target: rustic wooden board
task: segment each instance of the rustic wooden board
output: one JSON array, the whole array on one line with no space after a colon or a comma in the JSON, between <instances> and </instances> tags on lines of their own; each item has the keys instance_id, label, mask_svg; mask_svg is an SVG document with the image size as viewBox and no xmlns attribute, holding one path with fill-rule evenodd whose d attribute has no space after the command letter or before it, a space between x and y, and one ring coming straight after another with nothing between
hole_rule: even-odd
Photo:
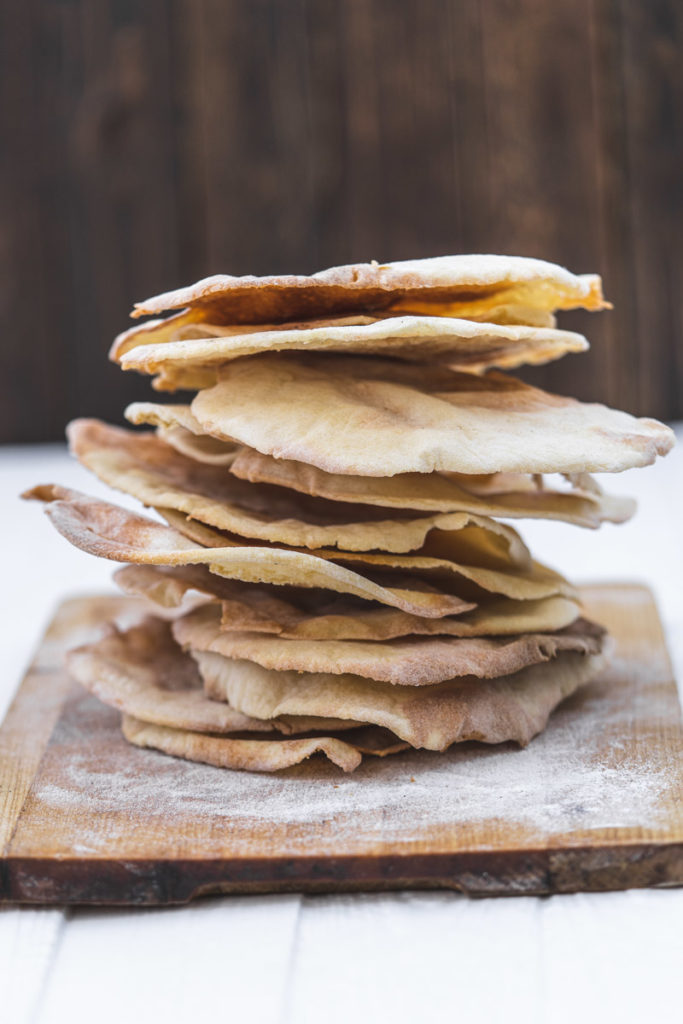
<instances>
[{"instance_id":1,"label":"rustic wooden board","mask_svg":"<svg viewBox=\"0 0 683 1024\"><path fill-rule=\"evenodd\" d=\"M106 619L133 620L141 607L134 600L114 597L73 599L60 606L0 731L0 898L8 902L167 905L214 892L317 891L442 887L477 895L511 895L683 884L683 738L677 694L654 601L645 587L620 585L587 588L584 595L590 614L607 625L617 639L617 655L609 671L559 709L546 732L524 750L466 745L443 754L412 752L382 761L368 760L348 777L321 759L272 776L224 771L128 746L119 733L118 716L70 681L60 666L63 649L92 636Z\"/></svg>"}]
</instances>

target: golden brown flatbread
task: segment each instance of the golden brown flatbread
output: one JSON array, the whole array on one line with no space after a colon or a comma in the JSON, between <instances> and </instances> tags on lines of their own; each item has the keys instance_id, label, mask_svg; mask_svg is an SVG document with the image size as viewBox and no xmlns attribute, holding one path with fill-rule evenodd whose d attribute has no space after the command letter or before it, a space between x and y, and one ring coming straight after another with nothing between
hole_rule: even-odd
<instances>
[{"instance_id":1,"label":"golden brown flatbread","mask_svg":"<svg viewBox=\"0 0 683 1024\"><path fill-rule=\"evenodd\" d=\"M188 592L194 591L219 601L222 609L221 628L229 631L267 633L293 639L328 640L342 639L363 640L387 640L408 635L500 636L561 630L579 617L579 606L574 600L561 596L525 601L500 598L463 606L460 615L426 618L352 597L314 589L282 587L275 591L270 587L228 580L211 573L203 566L129 565L114 573L114 580L125 592L145 597L164 608L178 608Z\"/></svg>"},{"instance_id":2,"label":"golden brown flatbread","mask_svg":"<svg viewBox=\"0 0 683 1024\"><path fill-rule=\"evenodd\" d=\"M471 608L471 602L446 589L439 589L428 582L405 574L393 573L389 584L375 582L372 572L357 573L315 555L287 549L238 545L209 548L198 547L182 533L147 518L57 485L47 484L36 487L25 493L24 498L46 502L46 512L55 528L75 546L92 554L115 561L137 564L180 565L203 565L218 575L247 582L320 588L351 594L427 617L458 614L464 608Z\"/></svg>"},{"instance_id":3,"label":"golden brown flatbread","mask_svg":"<svg viewBox=\"0 0 683 1024\"><path fill-rule=\"evenodd\" d=\"M518 257L490 255L457 255L426 259L380 264L375 261L331 268L309 276L284 275L267 277L216 275L188 287L165 293L136 304L134 316L159 313L188 306L199 310L208 321L225 324L240 323L255 324L378 310L424 313L426 308L435 314L489 320L491 310L521 306L544 312L581 306L588 309L600 309L606 307L598 275L575 275L563 268L545 261Z\"/></svg>"},{"instance_id":4,"label":"golden brown flatbread","mask_svg":"<svg viewBox=\"0 0 683 1024\"><path fill-rule=\"evenodd\" d=\"M317 558L351 566L366 566L362 573L386 575L386 579L396 579L396 571L448 587L452 576L460 577L459 589L477 601L492 593L520 600L534 600L556 594L575 597L575 588L561 575L541 563L531 560L527 563L520 557L511 557L514 543L491 532L473 525L456 532L434 531L419 550L405 554L399 553L353 552L313 548L309 553ZM243 541L169 509L156 509L176 531L207 547L242 547Z\"/></svg>"},{"instance_id":5,"label":"golden brown flatbread","mask_svg":"<svg viewBox=\"0 0 683 1024\"><path fill-rule=\"evenodd\" d=\"M155 391L166 392L174 392L179 390L192 391L197 391L214 386L218 379L218 369L213 367L195 366L189 367L169 367L152 378L151 385Z\"/></svg>"},{"instance_id":6,"label":"golden brown flatbread","mask_svg":"<svg viewBox=\"0 0 683 1024\"><path fill-rule=\"evenodd\" d=\"M257 632L234 632L221 630L221 607L212 603L193 610L172 622L172 634L184 650L213 652L235 660L248 660L268 669L310 673L349 674L405 686L424 686L463 676L470 676L484 679L513 674L530 665L548 661L564 651L578 651L584 654L598 654L601 648L605 630L582 618L563 631L553 634L527 634L510 637L457 638L453 637L411 637L385 641L287 639Z\"/></svg>"},{"instance_id":7,"label":"golden brown flatbread","mask_svg":"<svg viewBox=\"0 0 683 1024\"><path fill-rule=\"evenodd\" d=\"M647 464L670 450L675 436L668 427L651 419L638 419L606 407L552 395L496 372L480 377L433 366L419 367L368 357L286 355L249 356L222 367L218 385L198 393L190 407L205 432L220 439L236 440L267 454L306 463L331 473L378 477L414 472L494 473L613 472Z\"/></svg>"},{"instance_id":8,"label":"golden brown flatbread","mask_svg":"<svg viewBox=\"0 0 683 1024\"><path fill-rule=\"evenodd\" d=\"M399 513L358 504L334 502L304 495L281 487L245 482L219 467L194 462L152 434L144 434L113 427L96 420L74 420L67 429L71 449L79 461L109 485L139 499L144 505L176 510L193 519L243 537L304 548L335 547L349 551L366 550L405 552L421 547L430 531L468 531L462 536L464 545L473 528L494 535L491 541L504 561L527 566L531 556L513 529L471 513L458 513L429 515Z\"/></svg>"}]
</instances>

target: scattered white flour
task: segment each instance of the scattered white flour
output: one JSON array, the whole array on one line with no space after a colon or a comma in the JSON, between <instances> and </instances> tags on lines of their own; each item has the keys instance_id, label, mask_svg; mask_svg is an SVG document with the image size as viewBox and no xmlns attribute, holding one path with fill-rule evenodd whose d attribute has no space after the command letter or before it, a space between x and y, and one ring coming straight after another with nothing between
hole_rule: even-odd
<instances>
[{"instance_id":1,"label":"scattered white flour","mask_svg":"<svg viewBox=\"0 0 683 1024\"><path fill-rule=\"evenodd\" d=\"M118 714L84 693L69 701L46 752L29 799L32 805L21 841L25 853L43 841L40 825L55 822L55 810L61 811L55 834L56 854L125 853L131 830L144 835L150 857L166 850L168 842L191 835L205 855L252 853L255 836L265 854L277 832L273 853L305 853L314 834L316 851L335 853L343 843L345 853L371 848L379 839L408 845L438 831L467 826L470 839L474 822L489 825L482 833L513 829L534 844L552 843L553 837L578 838L587 831L636 827L653 832L666 825L665 796L670 800L675 756L662 742L642 744L643 737L679 715L672 691L660 686L670 673L662 652L648 662L648 674L636 684L630 682L628 662L614 673L626 689L617 700L608 685L595 684L565 703L552 717L548 728L524 750L471 744L442 753L412 751L382 760L368 756L353 774L346 775L321 757L275 775L222 770L131 747L120 735ZM74 623L68 622L43 654L45 667L59 663L66 633L74 645ZM619 591L621 602L642 602L642 592ZM92 622L83 624L84 641L103 610L93 605ZM82 602L71 618L82 619Z\"/></svg>"},{"instance_id":2,"label":"scattered white flour","mask_svg":"<svg viewBox=\"0 0 683 1024\"><path fill-rule=\"evenodd\" d=\"M561 834L634 826L656 830L659 818L658 803L665 787L665 770L628 758L635 746L626 742L632 722L653 716L652 697L635 698L627 713L617 717L603 696L586 693L582 700L571 702L556 713L547 730L526 749L468 746L445 753L411 752L382 760L369 758L352 774L346 775L320 758L276 775L226 771L181 761L152 751L132 749L116 737L119 716L87 696L74 703L53 738L51 767L39 776L32 797L45 808L73 809L87 807L89 825L84 828L82 815L74 819L74 833L69 847L103 851L133 826L152 837L175 823L181 835L191 821L207 856L218 850L239 853L241 839L262 834L267 842L271 824L287 825L284 852L305 852L309 827L316 826L316 847L334 850L343 838L345 849L362 848L378 839L411 842L440 827L497 820L501 827L518 826L540 843ZM89 732L78 725L87 707ZM94 708L98 727L92 729Z\"/></svg>"}]
</instances>

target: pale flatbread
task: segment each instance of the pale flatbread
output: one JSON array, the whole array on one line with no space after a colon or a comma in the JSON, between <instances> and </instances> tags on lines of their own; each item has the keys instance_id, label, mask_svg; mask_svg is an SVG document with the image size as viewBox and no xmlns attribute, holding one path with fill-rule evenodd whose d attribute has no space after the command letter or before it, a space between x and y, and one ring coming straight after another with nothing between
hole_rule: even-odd
<instances>
[{"instance_id":1,"label":"pale flatbread","mask_svg":"<svg viewBox=\"0 0 683 1024\"><path fill-rule=\"evenodd\" d=\"M190 656L184 655L173 637L168 623L153 617L148 617L139 624L123 632L114 627L100 640L67 652L66 663L71 675L104 703L146 722L200 732L223 733L257 732L304 733L314 730L345 730L358 724L335 719L315 719L287 716L268 722L248 717L222 703L208 699L204 693L196 664Z\"/></svg>"},{"instance_id":2,"label":"pale flatbread","mask_svg":"<svg viewBox=\"0 0 683 1024\"><path fill-rule=\"evenodd\" d=\"M387 640L408 635L497 636L560 630L574 622L579 614L579 604L568 598L557 596L531 601L519 601L503 598L486 601L478 607L464 605L461 615L438 618L426 618L351 597L320 590L284 587L275 592L271 587L236 582L219 577L200 566L182 566L130 565L117 570L113 578L125 592L145 597L164 608L178 608L188 592L194 591L219 600L222 608L221 625L222 630L265 633L293 639L328 640L342 639L365 640Z\"/></svg>"},{"instance_id":3,"label":"pale flatbread","mask_svg":"<svg viewBox=\"0 0 683 1024\"><path fill-rule=\"evenodd\" d=\"M219 368L215 367L189 366L187 367L169 367L151 379L151 386L155 391L166 392L174 392L179 390L196 391L212 387L217 383Z\"/></svg>"},{"instance_id":4,"label":"pale flatbread","mask_svg":"<svg viewBox=\"0 0 683 1024\"><path fill-rule=\"evenodd\" d=\"M580 306L590 309L605 308L600 279L597 275L575 275L563 268L541 260L497 255L457 255L381 264L374 261L331 268L309 276L284 275L267 277L215 275L190 286L162 294L136 304L134 316L159 313L188 306L199 308L207 320L217 323L264 323L379 310L425 313L425 304L430 312L469 319L488 319L492 309L520 306L547 312Z\"/></svg>"},{"instance_id":5,"label":"pale flatbread","mask_svg":"<svg viewBox=\"0 0 683 1024\"><path fill-rule=\"evenodd\" d=\"M320 588L353 595L428 617L457 614L465 608L471 608L471 602L446 588L438 589L427 581L404 574L390 573L392 583L376 583L370 570L360 574L309 553L268 547L228 546L209 548L198 547L182 533L147 518L57 485L38 485L25 493L24 498L46 502L46 512L56 529L77 547L89 553L115 561L139 564L177 565L203 565L218 575L247 582Z\"/></svg>"},{"instance_id":6,"label":"pale flatbread","mask_svg":"<svg viewBox=\"0 0 683 1024\"><path fill-rule=\"evenodd\" d=\"M215 452L226 457L233 457L242 447L237 441L228 442L219 440L204 433L201 426L192 413L189 405L142 402L130 403L124 412L126 419L136 425L151 425L157 427L159 431L184 431L186 435L197 438L202 441L213 441L217 446ZM199 461L206 461L192 450L188 454ZM201 454L202 448L196 450Z\"/></svg>"},{"instance_id":7,"label":"pale flatbread","mask_svg":"<svg viewBox=\"0 0 683 1024\"><path fill-rule=\"evenodd\" d=\"M192 413L190 406L185 404L170 404L160 405L153 405L154 411L154 426L171 429L180 427L195 435L202 435L202 427ZM143 411L148 403L138 403ZM141 422L132 418L131 422Z\"/></svg>"},{"instance_id":8,"label":"pale flatbread","mask_svg":"<svg viewBox=\"0 0 683 1024\"><path fill-rule=\"evenodd\" d=\"M604 629L581 618L564 632L553 634L529 634L500 638L413 637L388 641L330 640L295 640L254 632L228 632L221 630L221 607L208 603L176 619L172 625L172 634L184 650L212 652L234 659L251 661L267 669L312 673L350 674L404 686L424 686L463 676L471 676L484 679L513 674L530 665L552 660L562 651L578 651L585 654L600 653Z\"/></svg>"},{"instance_id":9,"label":"pale flatbread","mask_svg":"<svg viewBox=\"0 0 683 1024\"><path fill-rule=\"evenodd\" d=\"M589 473L569 474L571 489L563 488L541 475L514 473L476 474L408 473L390 477L372 478L328 473L304 463L273 457L233 442L222 442L205 434L192 432L179 424L188 420L189 406L171 406L152 403L132 403L125 412L132 423L156 425L161 437L184 454L200 462L230 466L232 474L252 482L269 483L332 500L426 511L469 511L485 515L513 518L549 518L595 529L603 522L624 523L635 513L636 503L631 498L606 494ZM170 419L169 410L183 410L176 426L162 426ZM194 430L202 430L193 416Z\"/></svg>"},{"instance_id":10,"label":"pale flatbread","mask_svg":"<svg viewBox=\"0 0 683 1024\"><path fill-rule=\"evenodd\" d=\"M453 742L476 740L489 743L513 741L523 745L544 728L550 713L562 700L596 675L606 662L604 654L561 653L551 662L532 666L512 675L489 680L467 678L420 687L403 686L366 679L354 675L306 674L265 669L249 661L236 661L214 653L194 652L208 695L213 698L227 700L230 705L254 717L270 718L285 714L347 717L383 726L414 747L445 751Z\"/></svg>"},{"instance_id":11,"label":"pale flatbread","mask_svg":"<svg viewBox=\"0 0 683 1024\"><path fill-rule=\"evenodd\" d=\"M519 599L534 599L560 594L573 598L575 591L561 575L536 562L527 570L503 571L460 565L442 557L330 552L310 553L287 549L241 545L224 538L221 546L198 548L183 533L110 504L55 485L41 485L23 494L25 498L45 501L47 514L58 531L77 547L104 558L137 564L206 565L213 573L246 582L322 588L380 602L414 614L432 617L460 613L472 599L452 592L455 586L480 594L491 592ZM182 525L213 536L220 536L206 527L184 521ZM361 574L333 561L363 565Z\"/></svg>"},{"instance_id":12,"label":"pale flatbread","mask_svg":"<svg viewBox=\"0 0 683 1024\"><path fill-rule=\"evenodd\" d=\"M635 513L636 503L631 498L606 494L588 473L570 474L571 488L561 487L541 475L510 473L477 474L407 473L392 477L372 478L328 473L303 463L273 457L233 442L223 442L201 433L197 434L179 425L191 417L196 431L202 429L189 411L189 406L170 406L153 403L132 403L125 412L132 423L155 425L160 436L182 453L197 461L226 466L241 479L284 487L331 500L393 508L429 511L465 511L509 518L545 518L563 521L595 529L603 522L623 523ZM182 409L177 426L165 427L170 418L169 410Z\"/></svg>"},{"instance_id":13,"label":"pale flatbread","mask_svg":"<svg viewBox=\"0 0 683 1024\"><path fill-rule=\"evenodd\" d=\"M575 588L560 574L538 562L532 560L527 567L509 559L509 551L492 532L472 526L456 532L435 531L418 551L405 554L395 553L353 552L312 549L309 554L321 559L347 565L364 566L363 573L388 573L393 577L396 570L447 586L451 575L461 577L460 590L476 601L492 593L520 600L534 600L556 594L572 597L576 596ZM241 547L242 541L168 509L156 509L176 531L206 547Z\"/></svg>"},{"instance_id":14,"label":"pale flatbread","mask_svg":"<svg viewBox=\"0 0 683 1024\"><path fill-rule=\"evenodd\" d=\"M145 414L150 417L149 421L156 427L158 436L185 456L210 465L229 467L242 446L235 442L231 443L213 438L203 433L200 425L193 416L189 405L175 404L133 403L125 412L138 410L139 418L129 417L131 423L146 423Z\"/></svg>"},{"instance_id":15,"label":"pale flatbread","mask_svg":"<svg viewBox=\"0 0 683 1024\"><path fill-rule=\"evenodd\" d=\"M370 325L386 319L404 319L389 312L375 311L373 316L364 315L336 316L279 323L237 324L222 324L209 322L210 310L195 306L166 318L146 321L118 335L110 348L109 358L122 365L133 350L144 346L161 345L204 338L245 336L256 332L271 333L276 331L311 330L319 328ZM556 330L556 317L550 312L509 300L509 293L500 292L499 302L459 308L469 314L469 319L463 321L458 315L441 314L439 305L432 306L428 303L415 303L415 312L421 304L423 316L411 318L415 320L434 319L437 315L454 323L482 324L490 332L504 325L523 328L521 337L526 337L526 329L531 328L551 334L548 344L550 350L557 349L557 341L553 336ZM171 382L175 379L193 379L193 374L208 372L204 366L184 364L164 367L161 376ZM520 341L512 334L508 337L511 347L516 347ZM175 390L177 385L170 383L161 390ZM580 344L573 340L569 344Z\"/></svg>"},{"instance_id":16,"label":"pale flatbread","mask_svg":"<svg viewBox=\"0 0 683 1024\"><path fill-rule=\"evenodd\" d=\"M270 588L239 582L216 575L201 565L166 566L162 565L132 564L114 571L113 579L125 593L144 597L163 608L170 609L180 608L189 593L197 593L211 599L231 601L240 599L241 594L246 602L250 593L271 593Z\"/></svg>"},{"instance_id":17,"label":"pale flatbread","mask_svg":"<svg viewBox=\"0 0 683 1024\"><path fill-rule=\"evenodd\" d=\"M347 551L368 550L407 552L421 547L431 530L464 531L461 549L466 554L473 531L491 534L489 547L497 552L497 564L530 565L530 556L520 537L509 527L470 513L412 515L306 496L282 487L245 482L219 467L199 464L184 456L152 434L144 434L113 427L96 420L74 420L66 429L71 449L79 461L110 486L136 497L146 505L175 510L204 523L243 537L303 548L336 547Z\"/></svg>"},{"instance_id":18,"label":"pale flatbread","mask_svg":"<svg viewBox=\"0 0 683 1024\"><path fill-rule=\"evenodd\" d=\"M158 427L157 434L161 440L168 444L181 454L200 462L214 466L229 467L234 460L241 446L228 444L205 435L195 435L184 427L176 426L174 427Z\"/></svg>"},{"instance_id":19,"label":"pale flatbread","mask_svg":"<svg viewBox=\"0 0 683 1024\"><path fill-rule=\"evenodd\" d=\"M425 511L469 511L484 515L511 518L541 518L563 521L590 528L597 528L605 521L616 523L625 522L635 513L634 499L606 494L588 474L581 474L570 490L559 490L548 485L543 479L521 474L498 474L476 476L436 473L429 474L409 473L377 478L329 473L301 462L274 458L243 446L231 459L231 473L242 479L288 487L300 492L334 500L400 509L419 509Z\"/></svg>"},{"instance_id":20,"label":"pale flatbread","mask_svg":"<svg viewBox=\"0 0 683 1024\"><path fill-rule=\"evenodd\" d=\"M418 367L367 357L277 355L240 359L220 369L221 381L215 387L199 392L190 408L205 432L220 439L237 440L264 453L313 465L327 472L379 477L412 472L429 473L435 471L480 474L498 472L531 473L617 471L648 464L671 449L675 437L669 428L655 420L635 418L626 413L549 394L496 372L480 377L431 366Z\"/></svg>"},{"instance_id":21,"label":"pale flatbread","mask_svg":"<svg viewBox=\"0 0 683 1024\"><path fill-rule=\"evenodd\" d=\"M215 367L236 358L272 351L324 351L364 355L385 355L410 361L440 362L472 372L480 372L491 367L510 369L521 365L546 363L568 353L585 351L590 346L583 336L572 332L521 325L499 325L438 316L380 318L356 317L245 327L225 326L201 322L194 326L179 325L167 340L155 342L155 333L149 330L138 338L143 343L118 355L122 340L112 356L118 358L123 369L152 374ZM166 338L168 330L163 320L158 333ZM124 343L128 347L134 339L129 336Z\"/></svg>"},{"instance_id":22,"label":"pale flatbread","mask_svg":"<svg viewBox=\"0 0 683 1024\"><path fill-rule=\"evenodd\" d=\"M291 739L240 739L202 734L145 723L125 714L122 720L122 731L125 738L135 746L157 750L182 759L235 770L271 772L288 768L300 763L316 753L322 753L334 764L346 772L353 771L361 762L363 753L381 757L407 750L409 744L399 740L384 729L366 728L344 734L344 740L328 736Z\"/></svg>"}]
</instances>

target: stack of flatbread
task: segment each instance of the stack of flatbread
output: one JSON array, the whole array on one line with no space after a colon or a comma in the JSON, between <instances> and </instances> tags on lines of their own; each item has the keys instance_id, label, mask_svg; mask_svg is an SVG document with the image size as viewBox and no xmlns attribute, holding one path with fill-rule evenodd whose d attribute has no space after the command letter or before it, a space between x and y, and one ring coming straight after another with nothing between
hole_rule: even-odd
<instances>
[{"instance_id":1,"label":"stack of flatbread","mask_svg":"<svg viewBox=\"0 0 683 1024\"><path fill-rule=\"evenodd\" d=\"M519 534L500 519L546 518L590 528L630 518L633 502L605 494L589 474L646 465L672 447L672 431L656 421L546 393L502 371L587 349L585 337L556 328L555 311L577 307L596 311L606 306L597 275L577 276L544 261L500 256L455 256L384 265L364 264L335 268L307 277L214 277L139 304L133 316L166 313L118 336L110 354L121 367L152 375L157 391L194 390L190 404L136 402L125 415L145 432L77 419L68 429L72 452L99 479L156 511L153 519L54 485L40 485L27 496L43 500L53 525L77 547L124 564L114 577L126 593L144 596L158 611L124 633L113 626L101 640L69 653L69 669L95 695L123 712L123 733L134 744L225 767L275 771L320 752L348 772L366 755L382 756L410 747L441 751L460 741L525 744L544 727L553 707L600 671L609 645L603 628L583 617L576 589L559 574L534 560Z\"/></svg>"}]
</instances>

